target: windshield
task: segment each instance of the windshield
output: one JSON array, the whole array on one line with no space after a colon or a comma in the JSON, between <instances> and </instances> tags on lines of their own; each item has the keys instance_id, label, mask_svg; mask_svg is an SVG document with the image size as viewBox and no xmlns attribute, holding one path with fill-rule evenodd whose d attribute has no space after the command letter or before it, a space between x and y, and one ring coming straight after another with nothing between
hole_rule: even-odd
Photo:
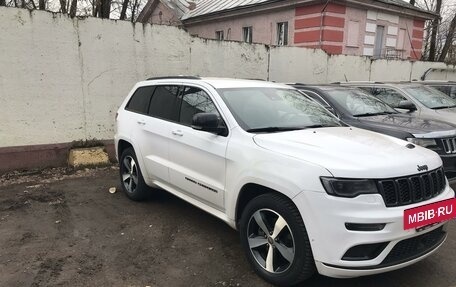
<instances>
[{"instance_id":1,"label":"windshield","mask_svg":"<svg viewBox=\"0 0 456 287\"><path fill-rule=\"evenodd\" d=\"M218 91L222 98L241 127L247 131L252 132L273 132L289 130L302 129L313 127L327 127L342 126L338 119L320 105L302 94L296 90L276 88L259 88L233 88L219 89Z\"/></svg>"},{"instance_id":2,"label":"windshield","mask_svg":"<svg viewBox=\"0 0 456 287\"><path fill-rule=\"evenodd\" d=\"M368 94L361 90L355 89L335 89L331 90L326 90L327 94L351 115L355 117L397 113L393 108L389 106L385 103Z\"/></svg>"},{"instance_id":3,"label":"windshield","mask_svg":"<svg viewBox=\"0 0 456 287\"><path fill-rule=\"evenodd\" d=\"M427 107L433 109L440 109L445 108L456 107L456 100L449 97L436 89L430 87L424 86L412 86L403 88L404 91Z\"/></svg>"}]
</instances>

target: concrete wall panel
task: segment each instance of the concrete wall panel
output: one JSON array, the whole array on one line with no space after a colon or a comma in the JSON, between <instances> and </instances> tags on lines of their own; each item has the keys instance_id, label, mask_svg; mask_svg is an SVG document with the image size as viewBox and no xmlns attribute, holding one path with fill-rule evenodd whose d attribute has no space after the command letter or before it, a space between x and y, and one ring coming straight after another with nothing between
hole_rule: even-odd
<instances>
[{"instance_id":1,"label":"concrete wall panel","mask_svg":"<svg viewBox=\"0 0 456 287\"><path fill-rule=\"evenodd\" d=\"M269 78L271 81L284 82L316 83L325 83L327 79L328 68L327 64L328 56L324 51L317 49L294 47L275 47L270 49L270 59Z\"/></svg>"},{"instance_id":2,"label":"concrete wall panel","mask_svg":"<svg viewBox=\"0 0 456 287\"><path fill-rule=\"evenodd\" d=\"M295 47L276 47L227 41L206 40L191 36L183 30L169 26L133 24L126 21L103 20L94 18L72 19L61 15L38 11L0 7L0 148L30 145L67 143L72 141L96 139L113 139L115 113L120 103L136 82L153 76L176 75L192 75L268 79L280 82L324 83L348 80L374 80L378 81L418 79L429 67L443 69L450 68L454 70L437 70L429 75L429 79L455 79L455 69L440 63L375 60L366 57L346 56L328 56L323 50Z\"/></svg>"},{"instance_id":3,"label":"concrete wall panel","mask_svg":"<svg viewBox=\"0 0 456 287\"><path fill-rule=\"evenodd\" d=\"M24 9L1 8L0 13L0 108L0 146L8 146L65 142L85 138L83 100L81 86L81 72L78 52L77 29L73 21L62 15L38 12L31 13Z\"/></svg>"},{"instance_id":4,"label":"concrete wall panel","mask_svg":"<svg viewBox=\"0 0 456 287\"><path fill-rule=\"evenodd\" d=\"M347 81L367 81L369 80L371 60L367 57L363 57L343 55L331 55L328 60L328 69L327 82Z\"/></svg>"},{"instance_id":5,"label":"concrete wall panel","mask_svg":"<svg viewBox=\"0 0 456 287\"><path fill-rule=\"evenodd\" d=\"M370 81L409 81L411 72L412 63L408 61L403 61L381 60L372 61L371 68Z\"/></svg>"}]
</instances>

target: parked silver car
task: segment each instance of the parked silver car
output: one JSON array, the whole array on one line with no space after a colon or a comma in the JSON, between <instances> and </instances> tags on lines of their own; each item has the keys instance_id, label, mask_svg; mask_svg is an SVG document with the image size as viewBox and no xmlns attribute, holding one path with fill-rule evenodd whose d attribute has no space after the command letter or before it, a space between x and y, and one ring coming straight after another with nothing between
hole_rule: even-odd
<instances>
[{"instance_id":1,"label":"parked silver car","mask_svg":"<svg viewBox=\"0 0 456 287\"><path fill-rule=\"evenodd\" d=\"M411 82L390 83L376 82L348 82L339 84L358 87L366 91L401 112L413 114L415 117L438 120L448 122L453 124L456 123L456 100L451 98L434 88ZM452 148L456 153L456 146Z\"/></svg>"},{"instance_id":2,"label":"parked silver car","mask_svg":"<svg viewBox=\"0 0 456 287\"><path fill-rule=\"evenodd\" d=\"M416 82L418 83L432 87L444 93L454 99L456 99L456 81L443 81L431 80L428 80L424 81Z\"/></svg>"}]
</instances>

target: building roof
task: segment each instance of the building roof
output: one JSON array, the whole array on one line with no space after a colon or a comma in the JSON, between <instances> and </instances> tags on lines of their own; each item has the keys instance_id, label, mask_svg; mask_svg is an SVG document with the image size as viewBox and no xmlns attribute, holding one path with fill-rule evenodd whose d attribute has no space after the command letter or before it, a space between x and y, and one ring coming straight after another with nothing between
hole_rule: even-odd
<instances>
[{"instance_id":1,"label":"building roof","mask_svg":"<svg viewBox=\"0 0 456 287\"><path fill-rule=\"evenodd\" d=\"M273 1L269 0L198 0L197 4L195 9L186 13L181 19L183 20L204 15L237 8L244 8L248 6L252 6L266 2L277 2L277 0Z\"/></svg>"},{"instance_id":2,"label":"building roof","mask_svg":"<svg viewBox=\"0 0 456 287\"><path fill-rule=\"evenodd\" d=\"M192 7L191 6L196 4L197 0L192 1L184 0L160 0L163 4L167 6L171 9L175 11L178 17L181 18L184 14L189 12Z\"/></svg>"},{"instance_id":3,"label":"building roof","mask_svg":"<svg viewBox=\"0 0 456 287\"><path fill-rule=\"evenodd\" d=\"M425 10L418 7L410 4L408 1L400 0L375 0L378 2L382 2L382 3L394 5L422 12L430 13L435 14L431 11Z\"/></svg>"},{"instance_id":4,"label":"building roof","mask_svg":"<svg viewBox=\"0 0 456 287\"><path fill-rule=\"evenodd\" d=\"M153 11L158 3L159 2L166 6L170 9L174 11L176 15L179 19L183 17L183 15L196 7L196 3L200 0L149 0L146 4L138 17L137 22L146 22L150 18Z\"/></svg>"},{"instance_id":5,"label":"building roof","mask_svg":"<svg viewBox=\"0 0 456 287\"><path fill-rule=\"evenodd\" d=\"M219 12L225 12L242 9L258 5L287 1L285 0L198 0L197 4L195 9L187 11L181 18L181 20L184 20L193 18L212 14L216 14ZM435 13L414 6L403 0L376 0L373 2L378 2L383 4L396 6L412 10L423 13L429 14L433 14ZM358 1L361 3L364 1Z\"/></svg>"}]
</instances>

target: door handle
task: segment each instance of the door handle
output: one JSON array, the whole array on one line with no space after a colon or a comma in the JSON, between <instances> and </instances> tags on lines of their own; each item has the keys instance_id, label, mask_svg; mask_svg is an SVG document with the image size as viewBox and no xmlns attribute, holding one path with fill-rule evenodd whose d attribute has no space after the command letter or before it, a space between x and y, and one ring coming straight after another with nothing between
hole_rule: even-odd
<instances>
[{"instance_id":1,"label":"door handle","mask_svg":"<svg viewBox=\"0 0 456 287\"><path fill-rule=\"evenodd\" d=\"M183 136L183 132L180 130L174 130L173 129L172 134L178 136Z\"/></svg>"},{"instance_id":2,"label":"door handle","mask_svg":"<svg viewBox=\"0 0 456 287\"><path fill-rule=\"evenodd\" d=\"M141 125L145 125L146 124L145 121L141 120L139 120L138 119L137 124Z\"/></svg>"}]
</instances>

